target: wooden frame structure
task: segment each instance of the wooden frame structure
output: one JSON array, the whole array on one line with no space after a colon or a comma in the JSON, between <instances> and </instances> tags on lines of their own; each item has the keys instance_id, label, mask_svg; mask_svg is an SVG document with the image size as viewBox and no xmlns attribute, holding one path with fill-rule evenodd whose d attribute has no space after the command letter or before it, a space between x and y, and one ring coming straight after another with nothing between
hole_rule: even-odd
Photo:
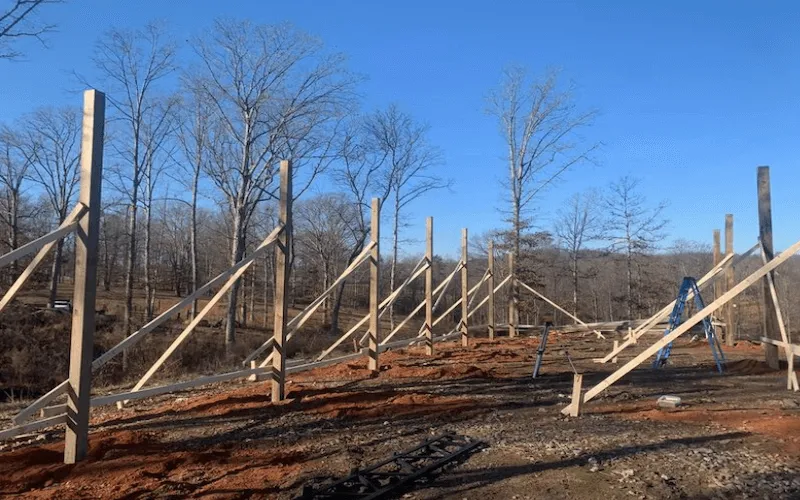
<instances>
[{"instance_id":1,"label":"wooden frame structure","mask_svg":"<svg viewBox=\"0 0 800 500\"><path fill-rule=\"evenodd\" d=\"M522 287L603 339L604 335L516 277L513 253L508 254L508 275L497 284L494 245L489 241L486 271L475 285L469 286L468 229L461 232L461 258L453 270L437 287L433 287L433 217L426 218L426 252L405 280L381 301L380 296L380 199L372 199L369 242L332 284L292 319L288 319L289 264L292 239L292 161L281 161L278 224L255 250L92 361L95 314L96 279L103 158L105 95L92 89L84 93L80 194L78 204L59 227L47 234L0 257L0 267L36 252L33 259L0 300L0 312L8 305L57 241L70 234L76 233L76 262L68 378L13 417L14 427L0 431L0 440L57 425L66 425L64 463L74 463L85 457L88 447L90 408L155 396L204 385L243 378L268 377L272 402L285 399L286 375L366 356L368 369L376 373L380 368L380 353L396 347L404 347L423 342L427 356L435 353L435 342L460 337L463 348L470 345L469 320L484 304L488 309L487 334L492 341L497 333L495 294L508 284L508 337L517 337L519 288ZM719 231L714 232L714 265L698 282L700 289L714 283L715 299L672 331L658 339L589 390L583 391L583 374L575 373L571 403L561 412L577 417L585 404L712 313L721 310L727 327L726 339L735 339L735 314L730 302L759 280L764 286L764 344L768 364L778 366L778 350L783 348L788 362L787 389L800 391L793 358L800 355L800 345L793 344L783 320L773 270L800 250L800 240L775 257L773 247L768 167L758 167L758 179L760 242L738 257L733 253L733 215L726 215L724 257L721 253ZM144 387L255 260L272 249L275 253L276 279L272 336L245 358L242 369L154 387ZM286 345L332 293L363 263L369 264L369 312L313 360L287 361ZM92 374L215 287L215 293L132 388L122 393L91 397ZM424 274L425 298L405 318L382 339L380 319L408 285ZM617 362L617 356L670 314L674 301L632 330L624 342L615 341L612 351L595 362ZM735 283L734 266L760 249L762 265L739 283ZM460 275L460 298L437 317L433 317L456 275ZM367 329L354 353L328 358L339 346L366 325ZM391 340L424 308L423 325L409 339ZM459 307L461 312L456 326L446 334L434 337L433 329ZM473 306L485 283L487 296ZM63 395L67 398L64 404L52 404ZM41 419L29 421L39 411Z\"/></svg>"}]
</instances>

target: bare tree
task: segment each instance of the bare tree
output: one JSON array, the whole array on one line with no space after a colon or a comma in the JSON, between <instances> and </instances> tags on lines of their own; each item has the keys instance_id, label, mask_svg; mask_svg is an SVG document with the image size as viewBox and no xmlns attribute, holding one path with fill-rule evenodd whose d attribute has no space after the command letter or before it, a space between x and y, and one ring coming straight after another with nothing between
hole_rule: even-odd
<instances>
[{"instance_id":1,"label":"bare tree","mask_svg":"<svg viewBox=\"0 0 800 500\"><path fill-rule=\"evenodd\" d=\"M623 252L626 270L626 307L628 319L634 319L634 260L657 247L658 242L663 239L663 230L668 222L662 215L667 205L665 200L653 206L648 206L646 198L638 190L640 180L627 175L612 183L603 202L606 212L605 236L610 242L612 251Z\"/></svg>"},{"instance_id":2,"label":"bare tree","mask_svg":"<svg viewBox=\"0 0 800 500\"><path fill-rule=\"evenodd\" d=\"M357 237L351 229L356 225L359 218L358 207L351 203L347 197L341 194L321 194L297 204L294 214L296 233L295 238L300 251L311 256L309 260L321 267L322 274L321 291L326 290L341 271L346 260L348 251L353 245L352 238ZM331 316L330 300L323 302L323 316L327 322Z\"/></svg>"},{"instance_id":3,"label":"bare tree","mask_svg":"<svg viewBox=\"0 0 800 500\"><path fill-rule=\"evenodd\" d=\"M600 145L595 143L587 145L581 136L582 131L593 123L596 112L579 110L575 102L572 85L565 89L558 83L558 72L550 71L540 79L529 80L526 70L520 67L511 67L505 70L500 85L489 93L487 111L498 119L500 131L505 141L507 154L508 176L504 184L509 190L510 206L508 213L511 230L511 250L515 257L515 267L520 261L521 234L532 227L531 213L540 194L572 167L591 160L591 155ZM516 287L511 287L515 298L519 295Z\"/></svg>"},{"instance_id":4,"label":"bare tree","mask_svg":"<svg viewBox=\"0 0 800 500\"><path fill-rule=\"evenodd\" d=\"M388 172L388 164L385 160L387 155L376 147L375 141L370 140L365 120L358 116L349 122L344 128L338 150L339 164L333 171L333 180L346 194L350 202L356 209L356 217L350 220L350 228L352 245L346 262L348 266L360 254L369 235L370 227L368 216L370 209L370 197L375 196L379 198L382 206L391 194L391 178ZM333 305L330 321L332 333L336 333L338 329L339 314L341 307L346 280L343 280L334 296Z\"/></svg>"},{"instance_id":5,"label":"bare tree","mask_svg":"<svg viewBox=\"0 0 800 500\"><path fill-rule=\"evenodd\" d=\"M569 200L566 206L558 210L555 228L555 234L559 240L562 248L566 251L569 262L572 288L573 315L578 316L578 295L580 271L579 263L585 244L600 237L601 221L599 206L600 198L594 190L584 193L576 193Z\"/></svg>"},{"instance_id":6,"label":"bare tree","mask_svg":"<svg viewBox=\"0 0 800 500\"><path fill-rule=\"evenodd\" d=\"M370 138L387 163L385 184L389 186L392 200L392 258L389 283L391 291L395 289L396 281L402 211L413 201L430 191L447 187L450 183L439 176L432 170L442 162L440 152L431 145L428 139L429 128L416 122L411 116L403 112L395 105L391 105L388 109L376 111L366 120ZM389 308L390 325L394 328L394 303Z\"/></svg>"},{"instance_id":7,"label":"bare tree","mask_svg":"<svg viewBox=\"0 0 800 500\"><path fill-rule=\"evenodd\" d=\"M62 3L62 0L10 0L8 5L0 14L0 59L14 59L23 55L12 46L18 41L27 38L33 38L45 45L45 36L55 30L56 25L40 21L39 13L45 5Z\"/></svg>"},{"instance_id":8,"label":"bare tree","mask_svg":"<svg viewBox=\"0 0 800 500\"><path fill-rule=\"evenodd\" d=\"M220 191L230 212L231 228L231 264L243 259L251 219L261 202L271 198L277 160L284 157L294 159L298 172L305 166L306 186L296 181L298 197L330 160L329 151L331 144L330 126L346 112L355 79L346 72L342 55L326 55L319 40L286 25L273 26L255 25L248 22L218 21L212 30L193 44L201 61L200 66L189 78L191 90L209 101L213 110L210 146L211 155L206 169L209 177ZM235 341L236 304L240 284L238 280L230 290L226 326L226 345L231 346Z\"/></svg>"},{"instance_id":9,"label":"bare tree","mask_svg":"<svg viewBox=\"0 0 800 500\"><path fill-rule=\"evenodd\" d=\"M58 109L50 108L41 109L26 118L26 155L31 159L30 178L43 189L44 197L54 212L57 226L64 222L74 201L79 180L79 167L81 120L81 112L78 108L67 107ZM51 277L48 306L53 308L56 298L61 270L64 240L60 239L56 245L51 272Z\"/></svg>"},{"instance_id":10,"label":"bare tree","mask_svg":"<svg viewBox=\"0 0 800 500\"><path fill-rule=\"evenodd\" d=\"M0 220L7 230L5 243L10 251L20 246L21 227L22 220L26 215L23 209L23 197L27 173L32 161L31 157L26 154L23 137L17 130L13 130L9 127L2 127L0 131L0 188L2 188L2 197L0 201ZM17 262L15 261L9 265L12 276L17 274Z\"/></svg>"},{"instance_id":11,"label":"bare tree","mask_svg":"<svg viewBox=\"0 0 800 500\"><path fill-rule=\"evenodd\" d=\"M127 335L131 330L133 307L133 292L136 270L138 213L142 183L146 177L148 147L162 132L170 110L158 94L157 84L175 71L176 45L166 36L164 27L158 24L149 24L138 30L110 30L98 41L93 59L108 90L109 102L115 113L119 126L113 144L114 152L127 167L107 177L114 188L128 199L128 225L126 260L125 307L123 328Z\"/></svg>"},{"instance_id":12,"label":"bare tree","mask_svg":"<svg viewBox=\"0 0 800 500\"><path fill-rule=\"evenodd\" d=\"M208 160L208 154L211 110L208 102L204 101L199 93L189 91L185 111L180 121L178 137L189 175L189 178L184 178L183 184L191 191L190 212L190 261L191 266L190 287L190 293L197 291L199 277L198 266L198 192L201 176ZM194 318L197 313L198 300L193 300L191 310L191 317Z\"/></svg>"},{"instance_id":13,"label":"bare tree","mask_svg":"<svg viewBox=\"0 0 800 500\"><path fill-rule=\"evenodd\" d=\"M142 200L145 213L144 234L144 280L146 296L145 317L147 321L152 320L154 307L154 288L151 257L152 243L153 206L156 192L170 158L174 157L174 152L170 150L172 146L169 142L173 135L175 124L175 109L178 103L176 98L170 97L163 99L159 99L159 103L153 108L156 120L145 122L142 131L143 172L142 177L142 182L144 190Z\"/></svg>"}]
</instances>

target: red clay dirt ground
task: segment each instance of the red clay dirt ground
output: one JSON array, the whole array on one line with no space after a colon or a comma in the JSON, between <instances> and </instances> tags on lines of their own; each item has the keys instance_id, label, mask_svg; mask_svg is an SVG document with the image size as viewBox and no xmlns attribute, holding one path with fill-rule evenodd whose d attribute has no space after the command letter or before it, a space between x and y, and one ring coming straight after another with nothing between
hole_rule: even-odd
<instances>
[{"instance_id":1,"label":"red clay dirt ground","mask_svg":"<svg viewBox=\"0 0 800 500\"><path fill-rule=\"evenodd\" d=\"M606 498L800 498L800 398L785 389L785 372L772 372L764 365L761 347L744 342L725 351L730 363L726 375L716 375L707 344L678 342L667 367L656 371L643 365L587 405L581 418L564 418L559 412L569 400L572 376L565 351L585 373L584 386L591 387L619 365L599 365L590 360L608 351L612 340L597 340L590 335L552 333L539 379L530 377L538 339L475 339L468 349L454 343L438 344L435 356L427 357L418 348L383 353L379 376L371 377L364 362L343 363L292 376L286 402L271 405L267 383L233 383L137 402L121 411L111 407L94 410L89 459L73 466L62 465L63 431L53 431L5 445L0 454L0 495L33 498L295 498L305 483L321 484L406 448L434 434L449 430L488 442L489 447L422 487L405 493L404 498L433 499L456 498ZM675 411L656 410L656 397L665 393L679 395L685 403ZM648 342L643 341L620 357L621 364Z\"/></svg>"}]
</instances>

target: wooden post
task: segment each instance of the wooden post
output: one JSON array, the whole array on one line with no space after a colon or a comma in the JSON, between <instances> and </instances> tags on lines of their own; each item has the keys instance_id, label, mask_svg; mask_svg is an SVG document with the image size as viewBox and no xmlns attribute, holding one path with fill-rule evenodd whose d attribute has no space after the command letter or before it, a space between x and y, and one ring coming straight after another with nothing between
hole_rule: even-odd
<instances>
[{"instance_id":1,"label":"wooden post","mask_svg":"<svg viewBox=\"0 0 800 500\"><path fill-rule=\"evenodd\" d=\"M462 257L461 280L461 318L460 322L461 342L463 347L467 347L469 343L468 338L469 291L468 278L468 232L467 228L462 228Z\"/></svg>"},{"instance_id":2,"label":"wooden post","mask_svg":"<svg viewBox=\"0 0 800 500\"><path fill-rule=\"evenodd\" d=\"M517 304L519 295L518 292L518 286L516 282L516 277L514 271L514 257L513 252L509 252L508 257L508 267L511 278L509 285L508 316L509 337L516 337L517 333Z\"/></svg>"},{"instance_id":3,"label":"wooden post","mask_svg":"<svg viewBox=\"0 0 800 500\"><path fill-rule=\"evenodd\" d=\"M373 244L370 260L370 278L369 301L370 315L368 335L368 369L376 373L379 369L379 355L378 348L380 323L379 322L379 278L379 266L380 254L379 250L380 212L380 200L373 197L371 209L371 232L370 237Z\"/></svg>"},{"instance_id":4,"label":"wooden post","mask_svg":"<svg viewBox=\"0 0 800 500\"><path fill-rule=\"evenodd\" d=\"M733 346L736 338L736 315L735 302L729 302L723 310L723 315L726 326L726 336L725 341L728 346ZM725 218L725 252L726 256L733 255L734 251L733 246L733 214L727 214ZM725 291L730 290L735 284L734 266L728 266L725 271Z\"/></svg>"},{"instance_id":5,"label":"wooden post","mask_svg":"<svg viewBox=\"0 0 800 500\"><path fill-rule=\"evenodd\" d=\"M487 280L488 292L487 316L488 330L488 336L490 340L494 340L495 336L495 317L494 290L495 286L494 273L494 254L493 241L489 241L488 246L488 276Z\"/></svg>"},{"instance_id":6,"label":"wooden post","mask_svg":"<svg viewBox=\"0 0 800 500\"><path fill-rule=\"evenodd\" d=\"M274 292L273 315L273 339L271 385L271 402L278 402L285 399L285 386L286 364L285 346L287 339L287 327L288 305L287 297L289 289L289 254L291 246L292 230L292 164L290 160L283 160L280 164L280 181L279 224L283 227L275 247L275 265L276 279Z\"/></svg>"},{"instance_id":7,"label":"wooden post","mask_svg":"<svg viewBox=\"0 0 800 500\"><path fill-rule=\"evenodd\" d=\"M721 251L721 239L720 230L713 230L713 267L716 267L720 262L722 258ZM714 295L715 299L719 297L724 293L721 280L716 280L714 283Z\"/></svg>"},{"instance_id":8,"label":"wooden post","mask_svg":"<svg viewBox=\"0 0 800 500\"><path fill-rule=\"evenodd\" d=\"M96 280L97 269L103 156L105 110L105 94L95 90L87 90L84 94L83 122L81 150L81 168L79 201L89 209L81 220L76 232L75 247L75 272L72 319L69 376L69 386L67 390L67 426L65 440L64 463L71 464L83 459L87 454L92 371L91 367L94 347Z\"/></svg>"},{"instance_id":9,"label":"wooden post","mask_svg":"<svg viewBox=\"0 0 800 500\"><path fill-rule=\"evenodd\" d=\"M771 261L774 257L774 251L771 206L769 166L759 166L757 172L758 213L759 217L759 236L766 260ZM763 279L762 312L762 319L763 337L779 340L779 331L775 306L771 299L769 289L769 279L765 275ZM764 344L767 364L773 369L779 369L779 361L777 345ZM770 271L770 275L773 283L775 282L774 272Z\"/></svg>"},{"instance_id":10,"label":"wooden post","mask_svg":"<svg viewBox=\"0 0 800 500\"><path fill-rule=\"evenodd\" d=\"M425 349L427 355L433 355L433 338L432 334L433 312L433 271L432 267L433 261L433 217L428 217L426 221L426 251L425 256L428 266L425 272L425 315L424 332L426 340Z\"/></svg>"},{"instance_id":11,"label":"wooden post","mask_svg":"<svg viewBox=\"0 0 800 500\"><path fill-rule=\"evenodd\" d=\"M583 404L582 381L583 374L575 373L573 378L572 401L569 414L572 417L578 417L581 413Z\"/></svg>"},{"instance_id":12,"label":"wooden post","mask_svg":"<svg viewBox=\"0 0 800 500\"><path fill-rule=\"evenodd\" d=\"M619 342L618 340L614 340L613 343L613 350L616 351L619 349ZM618 361L618 356L617 358L616 356L612 358L612 363L616 364Z\"/></svg>"}]
</instances>

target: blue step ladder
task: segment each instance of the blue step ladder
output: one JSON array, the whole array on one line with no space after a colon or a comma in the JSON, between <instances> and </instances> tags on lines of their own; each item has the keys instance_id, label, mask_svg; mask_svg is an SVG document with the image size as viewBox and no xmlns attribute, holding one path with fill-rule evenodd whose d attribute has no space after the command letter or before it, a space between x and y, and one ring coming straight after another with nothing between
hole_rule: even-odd
<instances>
[{"instance_id":1,"label":"blue step ladder","mask_svg":"<svg viewBox=\"0 0 800 500\"><path fill-rule=\"evenodd\" d=\"M704 309L705 305L700 293L699 288L695 279L691 277L685 277L679 290L675 305L669 319L669 323L664 333L665 337L680 325L688 297L689 292L693 291L695 304L698 311ZM711 316L703 318L702 323L705 336L709 343L718 371L723 374L725 359L719 340L715 333L711 318ZM653 368L659 368L665 365L671 353L672 347L672 341L669 344L658 351L655 361L653 363Z\"/></svg>"}]
</instances>

